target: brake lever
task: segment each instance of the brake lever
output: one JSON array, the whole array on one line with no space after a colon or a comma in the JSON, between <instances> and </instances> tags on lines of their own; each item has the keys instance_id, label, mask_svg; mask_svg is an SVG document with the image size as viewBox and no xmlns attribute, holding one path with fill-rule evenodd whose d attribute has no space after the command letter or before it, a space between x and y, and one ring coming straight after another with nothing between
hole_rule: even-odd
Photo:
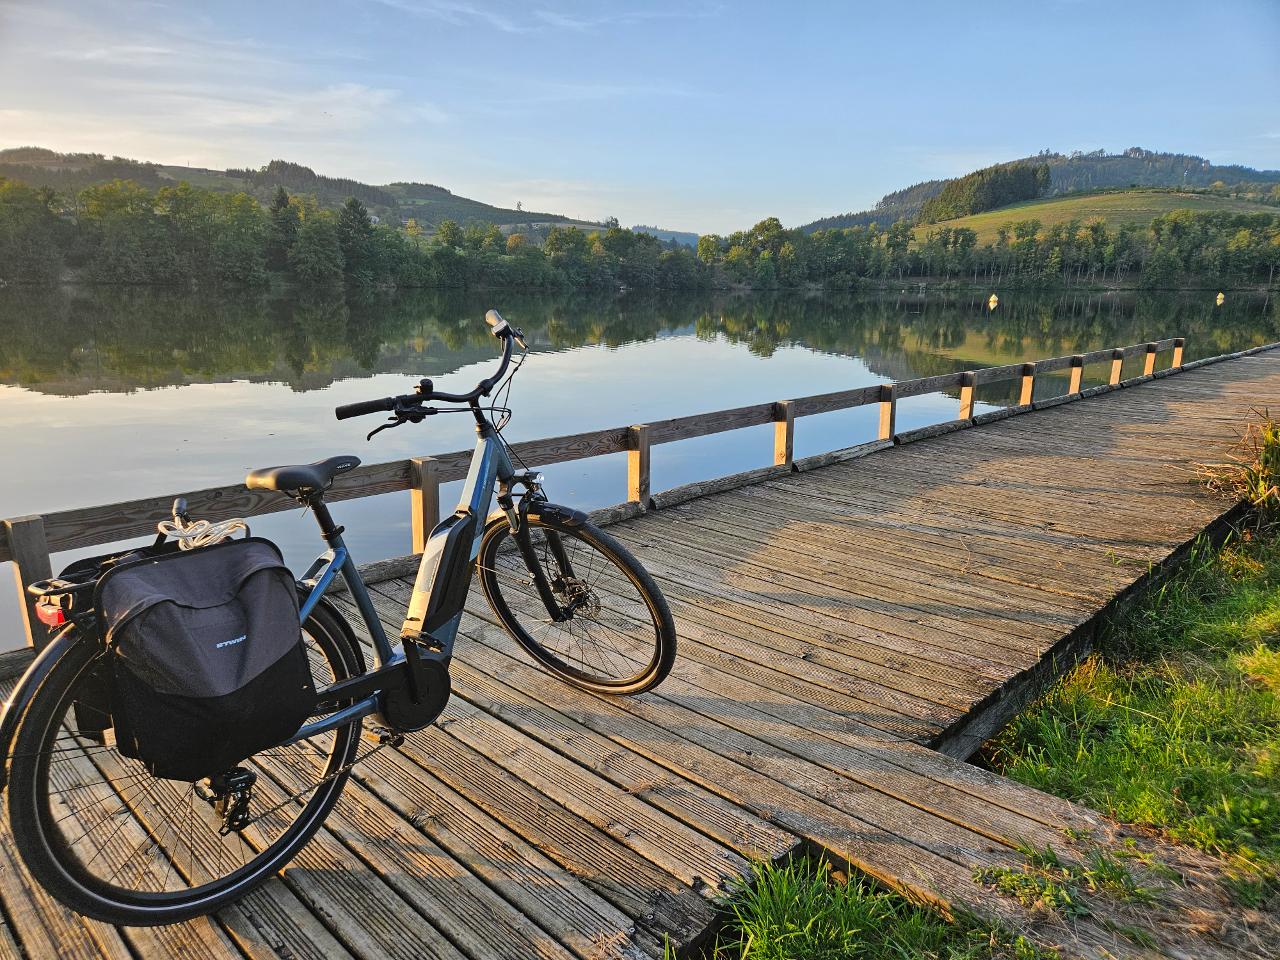
<instances>
[{"instance_id":1,"label":"brake lever","mask_svg":"<svg viewBox=\"0 0 1280 960\"><path fill-rule=\"evenodd\" d=\"M369 432L366 437L367 441L371 440L373 436L384 430L400 426L407 422L419 423L428 416L436 415L439 411L435 408L431 407L403 407L396 410L388 421Z\"/></svg>"},{"instance_id":2,"label":"brake lever","mask_svg":"<svg viewBox=\"0 0 1280 960\"><path fill-rule=\"evenodd\" d=\"M398 416L394 416L386 422L370 431L366 436L366 441L371 441L374 436L384 430L400 426L407 422L407 419Z\"/></svg>"}]
</instances>

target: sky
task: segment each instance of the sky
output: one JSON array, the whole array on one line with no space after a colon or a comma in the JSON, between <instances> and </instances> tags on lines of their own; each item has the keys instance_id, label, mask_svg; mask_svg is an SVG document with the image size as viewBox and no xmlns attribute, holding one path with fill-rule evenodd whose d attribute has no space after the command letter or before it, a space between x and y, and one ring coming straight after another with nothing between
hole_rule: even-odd
<instances>
[{"instance_id":1,"label":"sky","mask_svg":"<svg viewBox=\"0 0 1280 960\"><path fill-rule=\"evenodd\" d=\"M1119 150L1133 146L1198 154L1216 162L1280 169L1280 0L1020 0L1016 2L771 2L556 0L391 0L207 2L0 0L0 146L34 145L204 167L257 167L276 157L367 182L426 181L493 204L701 232L732 232L773 214L790 227L829 214L868 208L888 190L1047 150Z\"/></svg>"}]
</instances>

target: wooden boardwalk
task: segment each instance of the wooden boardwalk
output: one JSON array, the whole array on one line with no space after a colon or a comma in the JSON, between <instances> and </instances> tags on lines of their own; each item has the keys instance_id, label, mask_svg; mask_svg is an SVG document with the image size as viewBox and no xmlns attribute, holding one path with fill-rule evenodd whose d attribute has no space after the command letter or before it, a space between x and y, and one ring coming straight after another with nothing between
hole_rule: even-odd
<instances>
[{"instance_id":1,"label":"wooden boardwalk","mask_svg":"<svg viewBox=\"0 0 1280 960\"><path fill-rule=\"evenodd\" d=\"M632 699L600 699L547 679L494 624L482 597L474 592L453 664L454 696L440 723L362 765L326 827L279 879L216 917L160 929L117 929L76 918L32 886L0 827L0 957L552 957L661 956L666 940L681 952L695 947L715 921L714 900L750 874L751 863L821 849L943 909L969 909L1080 956L1274 956L1274 919L1245 916L1198 869L1204 858L1119 829L1100 816L961 762L1015 708L1089 645L1099 614L1228 509L1194 483L1194 463L1222 457L1253 410L1280 406L1280 350L1214 364L1099 397L1011 418L689 500L610 526L659 580L673 607L682 646L673 674L657 691ZM1019 845L1052 846L1068 859L1127 843L1184 873L1184 885L1160 880L1162 904L1137 911L1099 899L1092 916L1073 923L1033 915L974 879L976 869L1023 864ZM372 586L389 629L398 630L412 580L394 576Z\"/></svg>"}]
</instances>

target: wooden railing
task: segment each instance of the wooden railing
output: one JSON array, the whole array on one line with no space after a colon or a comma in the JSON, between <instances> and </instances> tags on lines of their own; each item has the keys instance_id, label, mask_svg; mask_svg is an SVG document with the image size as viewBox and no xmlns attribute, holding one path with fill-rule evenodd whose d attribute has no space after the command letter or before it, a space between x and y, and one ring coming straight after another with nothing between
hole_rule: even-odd
<instances>
[{"instance_id":1,"label":"wooden railing","mask_svg":"<svg viewBox=\"0 0 1280 960\"><path fill-rule=\"evenodd\" d=\"M774 427L774 464L764 472L804 469L830 460L826 454L797 463L793 454L796 418L875 404L879 409L877 440L856 450L903 443L1016 413L1139 382L1182 369L1183 337L1075 355L940 375L589 432L512 444L522 461L541 467L625 451L628 455L627 502L613 509L612 517L631 515L677 499L670 491L654 498L649 485L652 446L772 423ZM51 553L130 539L154 533L156 520L168 515L174 497L185 496L191 514L212 520L268 514L293 508L294 501L276 492L249 490L239 484L8 519L0 523L0 561L13 560L16 585L25 598L25 585L51 576ZM326 496L328 500L345 500L404 490L412 491L413 550L418 553L440 514L440 484L465 477L473 452L469 449L431 456L361 466L337 478ZM956 419L899 434L896 429L897 402L901 399L957 389L960 407ZM1019 405L974 417L975 391L979 386L1017 380ZM1032 402L1037 376L1069 369L1068 393ZM1084 367L1109 362L1109 384L1081 391ZM27 603L22 604L28 643L40 647L47 634ZM1143 356L1143 375L1121 381L1123 362L1132 356ZM1155 371L1157 354L1172 350L1169 368ZM713 488L713 481L688 485L688 495Z\"/></svg>"}]
</instances>

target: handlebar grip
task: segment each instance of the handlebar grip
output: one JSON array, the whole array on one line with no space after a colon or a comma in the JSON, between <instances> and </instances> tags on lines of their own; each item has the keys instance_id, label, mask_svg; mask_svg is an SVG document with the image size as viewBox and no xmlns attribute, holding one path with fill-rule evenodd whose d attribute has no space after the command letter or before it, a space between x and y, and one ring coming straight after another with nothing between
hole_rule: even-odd
<instances>
[{"instance_id":1,"label":"handlebar grip","mask_svg":"<svg viewBox=\"0 0 1280 960\"><path fill-rule=\"evenodd\" d=\"M390 397L373 400L362 401L335 407L335 417L340 420L357 417L379 412L393 410L395 406L395 399Z\"/></svg>"}]
</instances>

